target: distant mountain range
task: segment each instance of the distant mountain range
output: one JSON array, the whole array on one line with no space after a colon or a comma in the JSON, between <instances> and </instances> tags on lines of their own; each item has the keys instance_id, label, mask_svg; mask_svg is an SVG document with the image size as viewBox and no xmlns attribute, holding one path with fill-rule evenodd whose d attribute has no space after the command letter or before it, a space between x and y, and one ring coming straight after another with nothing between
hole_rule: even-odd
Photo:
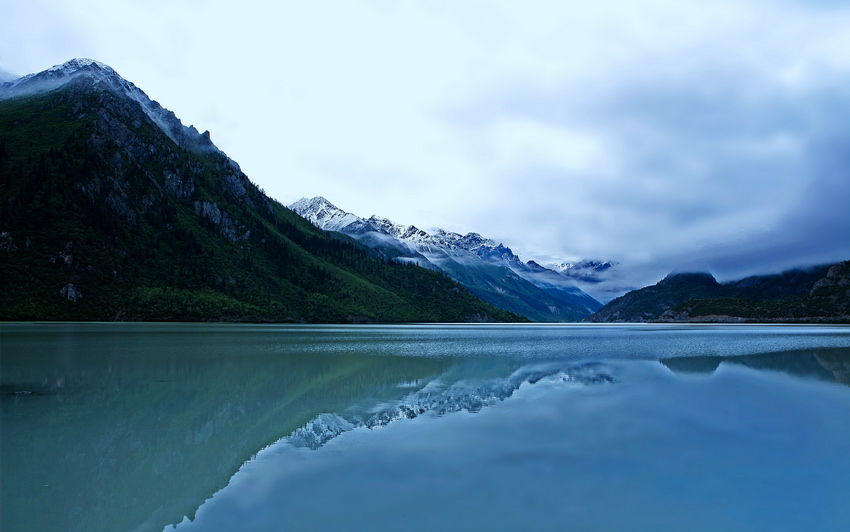
<instances>
[{"instance_id":1,"label":"distant mountain range","mask_svg":"<svg viewBox=\"0 0 850 532\"><path fill-rule=\"evenodd\" d=\"M840 263L804 269L796 269L773 275L755 276L721 284L709 273L673 273L654 285L633 291L613 300L585 320L599 322L850 322L850 260Z\"/></svg>"},{"instance_id":2,"label":"distant mountain range","mask_svg":"<svg viewBox=\"0 0 850 532\"><path fill-rule=\"evenodd\" d=\"M613 264L588 262L566 265L558 272L532 261L524 262L508 248L476 233L462 235L441 229L428 232L411 225L402 225L378 216L365 219L340 209L321 196L297 201L289 207L324 230L337 232L349 236L367 247L384 259L416 264L422 267L442 272L459 282L480 298L498 307L524 316L532 320L550 322L578 321L603 307L599 302L575 286L574 278L595 279L594 274L610 268Z\"/></svg>"},{"instance_id":3,"label":"distant mountain range","mask_svg":"<svg viewBox=\"0 0 850 532\"><path fill-rule=\"evenodd\" d=\"M190 321L225 320L313 322L526 321L478 299L447 275L395 261L380 260L360 245L335 238L263 194L232 161L213 144L208 133L189 127L104 63L77 58L39 73L0 83L0 278L0 320L145 320Z\"/></svg>"},{"instance_id":4,"label":"distant mountain range","mask_svg":"<svg viewBox=\"0 0 850 532\"><path fill-rule=\"evenodd\" d=\"M78 58L45 71L0 83L0 301L0 320L99 320L361 322L555 321L636 322L763 321L850 322L850 261L720 284L708 273L672 274L653 286L630 292L603 306L581 288L604 286L618 266L610 261L584 261L547 267L532 260L524 262L508 248L476 233L462 235L439 229L429 232L374 216L364 219L337 208L322 198L304 199L287 208L264 195L233 162L213 144L208 133L187 125L105 64Z\"/></svg>"}]
</instances>

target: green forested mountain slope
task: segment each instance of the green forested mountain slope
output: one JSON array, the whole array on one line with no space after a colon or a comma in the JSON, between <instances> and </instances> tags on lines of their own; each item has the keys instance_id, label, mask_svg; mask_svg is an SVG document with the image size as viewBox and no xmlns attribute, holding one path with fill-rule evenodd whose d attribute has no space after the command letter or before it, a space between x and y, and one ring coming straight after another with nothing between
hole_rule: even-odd
<instances>
[{"instance_id":1,"label":"green forested mountain slope","mask_svg":"<svg viewBox=\"0 0 850 532\"><path fill-rule=\"evenodd\" d=\"M515 321L521 318L483 303L446 276L420 268L377 260L354 244L338 241L265 195L204 135L184 127L183 135L167 134L138 103L95 77L82 75L51 91L0 100L0 320L237 320L334 322L383 321Z\"/></svg>"},{"instance_id":2,"label":"green forested mountain slope","mask_svg":"<svg viewBox=\"0 0 850 532\"><path fill-rule=\"evenodd\" d=\"M836 264L819 266L803 270L792 270L773 275L756 276L721 284L708 273L672 274L655 285L630 292L610 302L587 320L598 322L635 322L656 321L679 322L850 322L850 260Z\"/></svg>"}]
</instances>

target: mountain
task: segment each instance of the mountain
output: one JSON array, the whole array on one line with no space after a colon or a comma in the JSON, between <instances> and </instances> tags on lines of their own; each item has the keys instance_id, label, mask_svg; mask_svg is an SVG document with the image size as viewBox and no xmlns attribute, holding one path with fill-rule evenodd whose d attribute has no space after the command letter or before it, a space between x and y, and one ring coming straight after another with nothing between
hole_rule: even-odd
<instances>
[{"instance_id":1,"label":"mountain","mask_svg":"<svg viewBox=\"0 0 850 532\"><path fill-rule=\"evenodd\" d=\"M602 281L601 274L616 266L618 263L610 261L583 260L575 263L566 262L555 265L553 269L565 277L584 282L591 283L598 283Z\"/></svg>"},{"instance_id":2,"label":"mountain","mask_svg":"<svg viewBox=\"0 0 850 532\"><path fill-rule=\"evenodd\" d=\"M358 245L335 238L268 197L211 141L209 132L199 133L106 65L92 60L76 59L45 71L0 84L0 271L3 281L0 291L0 320L142 320L189 321L226 320L327 322L400 321L514 321L522 319L484 303L445 275L393 261L377 260Z\"/></svg>"},{"instance_id":3,"label":"mountain","mask_svg":"<svg viewBox=\"0 0 850 532\"><path fill-rule=\"evenodd\" d=\"M586 320L596 322L641 322L657 320L663 312L680 303L691 300L715 297L719 292L721 286L710 273L675 273L667 276L655 285L630 292L613 300Z\"/></svg>"},{"instance_id":4,"label":"mountain","mask_svg":"<svg viewBox=\"0 0 850 532\"><path fill-rule=\"evenodd\" d=\"M547 265L551 269L556 271L575 285L599 301L605 303L635 288L628 279L624 278L618 262L599 260L582 260L577 262L562 262Z\"/></svg>"},{"instance_id":5,"label":"mountain","mask_svg":"<svg viewBox=\"0 0 850 532\"><path fill-rule=\"evenodd\" d=\"M773 275L754 276L721 284L708 273L671 274L655 285L630 292L612 301L585 321L598 322L639 322L654 321L677 322L845 322L850 320L850 261L842 263L792 270Z\"/></svg>"},{"instance_id":6,"label":"mountain","mask_svg":"<svg viewBox=\"0 0 850 532\"><path fill-rule=\"evenodd\" d=\"M108 65L94 60L77 58L39 73L30 74L2 84L0 88L0 99L7 99L19 96L50 92L63 87L112 93L128 103L135 102L147 117L152 122L175 143L184 148L191 147L196 149L218 151L210 140L209 133L200 134L193 126L185 127L174 113L164 108L157 102L152 100L140 89L120 76Z\"/></svg>"},{"instance_id":7,"label":"mountain","mask_svg":"<svg viewBox=\"0 0 850 532\"><path fill-rule=\"evenodd\" d=\"M297 201L289 207L322 229L339 232L360 242L383 258L400 262L414 263L425 268L443 272L463 285L480 298L498 307L524 316L532 320L551 322L578 321L600 308L601 304L557 272L530 261L525 263L508 248L476 233L460 234L438 229L430 233L413 226L400 225L378 215L365 219L340 209L321 196Z\"/></svg>"}]
</instances>

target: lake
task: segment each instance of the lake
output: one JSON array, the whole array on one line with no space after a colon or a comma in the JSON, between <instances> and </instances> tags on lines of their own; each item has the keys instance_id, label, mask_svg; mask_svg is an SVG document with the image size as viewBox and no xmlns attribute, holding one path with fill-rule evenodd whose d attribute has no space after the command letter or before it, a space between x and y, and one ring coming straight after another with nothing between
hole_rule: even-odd
<instances>
[{"instance_id":1,"label":"lake","mask_svg":"<svg viewBox=\"0 0 850 532\"><path fill-rule=\"evenodd\" d=\"M0 325L0 390L2 394L2 531L16 531L445 530L845 530L850 519L850 326L667 325L450 325L346 326L206 324L5 324Z\"/></svg>"}]
</instances>

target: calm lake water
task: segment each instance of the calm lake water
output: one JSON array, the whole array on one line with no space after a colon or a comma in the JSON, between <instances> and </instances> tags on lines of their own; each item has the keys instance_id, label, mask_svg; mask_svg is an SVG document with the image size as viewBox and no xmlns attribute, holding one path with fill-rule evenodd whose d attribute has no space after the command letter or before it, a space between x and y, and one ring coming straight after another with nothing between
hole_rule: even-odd
<instances>
[{"instance_id":1,"label":"calm lake water","mask_svg":"<svg viewBox=\"0 0 850 532\"><path fill-rule=\"evenodd\" d=\"M850 326L511 325L317 326L158 324L1 324L0 381L2 396L2 531L145 531L388 530L847 530L850 515Z\"/></svg>"}]
</instances>

